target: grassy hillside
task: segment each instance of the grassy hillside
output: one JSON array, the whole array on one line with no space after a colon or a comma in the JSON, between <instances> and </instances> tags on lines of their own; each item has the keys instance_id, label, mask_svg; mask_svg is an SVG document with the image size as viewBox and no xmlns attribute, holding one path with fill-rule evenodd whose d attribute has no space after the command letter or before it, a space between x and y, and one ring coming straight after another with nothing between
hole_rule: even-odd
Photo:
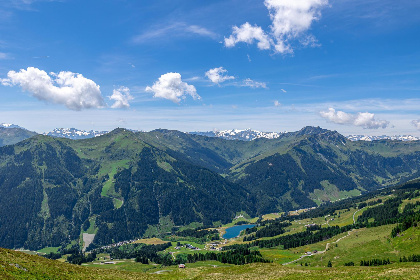
<instances>
[{"instance_id":1,"label":"grassy hillside","mask_svg":"<svg viewBox=\"0 0 420 280\"><path fill-rule=\"evenodd\" d=\"M158 270L146 273L142 272L132 272L115 269L105 269L72 265L46 259L41 257L29 255L24 253L0 249L0 278L5 279L123 279L302 279L303 276L306 279L346 279L418 279L420 272L420 265L409 263L371 268L372 267L326 268L307 268L303 267L293 268L285 267L278 264L254 264L242 266L218 267L208 266L194 266L181 269L174 267L157 268ZM153 272L165 270L158 275Z\"/></svg>"}]
</instances>

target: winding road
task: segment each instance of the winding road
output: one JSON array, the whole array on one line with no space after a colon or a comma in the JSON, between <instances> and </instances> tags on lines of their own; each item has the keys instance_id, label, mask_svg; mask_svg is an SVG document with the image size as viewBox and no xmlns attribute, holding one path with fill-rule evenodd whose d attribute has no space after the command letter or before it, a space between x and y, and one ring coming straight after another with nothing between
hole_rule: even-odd
<instances>
[{"instance_id":1,"label":"winding road","mask_svg":"<svg viewBox=\"0 0 420 280\"><path fill-rule=\"evenodd\" d=\"M329 248L331 243L332 244L337 243L341 241L343 239L349 236L350 236L351 232L355 231L354 230L354 229L352 230L347 232L347 235L340 238L333 242L329 243L326 244L326 247L324 251L318 251L317 253L313 253L310 255L306 255L306 254L301 256L297 259L293 261L287 263L281 264L284 265L288 265L296 262L306 257L315 255L324 254Z\"/></svg>"},{"instance_id":2,"label":"winding road","mask_svg":"<svg viewBox=\"0 0 420 280\"><path fill-rule=\"evenodd\" d=\"M311 255L307 255L307 254L301 256L297 259L293 261L286 263L282 264L284 265L288 265L296 262L306 257L316 255L325 253L329 248L330 244L337 243L343 239L349 236L350 236L351 232L355 231L354 230L353 228L350 232L349 230L347 235L340 238L333 242L329 243L326 244L326 247L324 251L320 251L316 253L312 253ZM353 217L353 224L355 224L355 217L356 213L362 210L367 207L364 207L354 212ZM329 221L331 220L327 220L327 224L329 225Z\"/></svg>"},{"instance_id":3,"label":"winding road","mask_svg":"<svg viewBox=\"0 0 420 280\"><path fill-rule=\"evenodd\" d=\"M362 207L364 208L359 209L356 211L355 212L353 215L353 224L357 223L355 221L355 217L356 213L364 209L365 208L367 207Z\"/></svg>"}]
</instances>

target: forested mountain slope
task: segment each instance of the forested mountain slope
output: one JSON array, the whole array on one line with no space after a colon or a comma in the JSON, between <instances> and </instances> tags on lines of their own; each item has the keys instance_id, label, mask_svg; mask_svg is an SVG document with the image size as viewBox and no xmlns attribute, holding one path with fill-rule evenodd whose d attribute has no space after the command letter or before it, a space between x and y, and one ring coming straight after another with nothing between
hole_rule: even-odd
<instances>
[{"instance_id":1,"label":"forested mountain slope","mask_svg":"<svg viewBox=\"0 0 420 280\"><path fill-rule=\"evenodd\" d=\"M252 141L234 141L187 134L177 131L161 130L135 133L120 128L99 137L82 140L74 140L38 135L17 144L0 148L0 246L11 248L37 248L67 244L79 238L83 232L96 233L94 244L103 244L140 237L151 227L164 222L168 227L186 225L195 221L209 226L218 221L229 222L241 211L253 215L311 207L323 202L353 196L388 185L392 185L420 176L420 143L392 141L352 142L336 132L313 127L307 127L298 132L286 133L275 139L259 139Z\"/></svg>"},{"instance_id":2,"label":"forested mountain slope","mask_svg":"<svg viewBox=\"0 0 420 280\"><path fill-rule=\"evenodd\" d=\"M103 136L88 140L76 141L39 136L24 141L16 145L0 148L0 246L11 248L39 248L47 246L55 246L77 239L82 231L92 227L97 234L94 242L101 244L138 237L143 234L149 225L158 224L161 218L166 218L179 225L195 222L210 224L215 221L229 221L240 211L253 212L252 205L246 200L247 192L238 185L232 183L215 173L182 160L177 160L164 152L141 141L131 132L120 129Z\"/></svg>"},{"instance_id":3,"label":"forested mountain slope","mask_svg":"<svg viewBox=\"0 0 420 280\"><path fill-rule=\"evenodd\" d=\"M309 207L330 200L335 200L359 194L361 192L373 190L383 186L396 184L420 176L420 141L405 142L388 140L368 142L361 141L353 142L336 132L314 127L306 127L299 131L281 134L277 139L258 139L251 141L226 140L182 133L177 131L161 130L136 134L143 140L158 146L170 153L179 154L195 164L208 168L223 174L230 180L246 188L251 194L250 198L256 206L258 213L265 213L302 207Z\"/></svg>"}]
</instances>

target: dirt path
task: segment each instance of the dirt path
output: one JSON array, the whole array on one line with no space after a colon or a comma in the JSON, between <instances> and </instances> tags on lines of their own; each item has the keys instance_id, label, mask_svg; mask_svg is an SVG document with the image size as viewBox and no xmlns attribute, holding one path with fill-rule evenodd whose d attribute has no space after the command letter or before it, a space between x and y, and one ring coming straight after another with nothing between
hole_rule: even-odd
<instances>
[{"instance_id":1,"label":"dirt path","mask_svg":"<svg viewBox=\"0 0 420 280\"><path fill-rule=\"evenodd\" d=\"M364 209L365 208L367 207L363 207L362 209L358 209L358 210L354 212L353 217L353 224L355 224L356 223L355 218L356 213Z\"/></svg>"},{"instance_id":2,"label":"dirt path","mask_svg":"<svg viewBox=\"0 0 420 280\"><path fill-rule=\"evenodd\" d=\"M330 245L331 244L340 242L343 239L349 236L350 236L351 232L353 232L353 230L346 232L348 233L347 235L340 238L333 242L329 243L326 244L326 247L324 251L319 251L316 253L312 253L311 255L307 255L307 254L301 256L297 259L293 261L286 263L282 264L284 265L288 265L296 262L306 257L312 256L315 255L323 254L329 249Z\"/></svg>"},{"instance_id":3,"label":"dirt path","mask_svg":"<svg viewBox=\"0 0 420 280\"><path fill-rule=\"evenodd\" d=\"M157 271L151 274L162 274L167 272L171 272L173 270L159 270L161 271Z\"/></svg>"}]
</instances>

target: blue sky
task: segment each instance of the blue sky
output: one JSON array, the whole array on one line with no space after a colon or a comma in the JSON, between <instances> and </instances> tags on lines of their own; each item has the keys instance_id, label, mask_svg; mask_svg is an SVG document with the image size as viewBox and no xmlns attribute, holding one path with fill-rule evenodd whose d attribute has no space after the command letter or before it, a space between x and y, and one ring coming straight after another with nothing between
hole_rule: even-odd
<instances>
[{"instance_id":1,"label":"blue sky","mask_svg":"<svg viewBox=\"0 0 420 280\"><path fill-rule=\"evenodd\" d=\"M196 1L192 0L149 1L113 0L100 1L60 0L0 0L0 122L14 123L39 132L49 131L57 127L75 127L81 129L109 130L118 127L146 130L165 128L185 131L250 128L265 131L295 131L308 124L336 130L344 134L364 134L375 135L410 134L420 137L420 2L409 0L392 1L386 0L251 0Z\"/></svg>"}]
</instances>

